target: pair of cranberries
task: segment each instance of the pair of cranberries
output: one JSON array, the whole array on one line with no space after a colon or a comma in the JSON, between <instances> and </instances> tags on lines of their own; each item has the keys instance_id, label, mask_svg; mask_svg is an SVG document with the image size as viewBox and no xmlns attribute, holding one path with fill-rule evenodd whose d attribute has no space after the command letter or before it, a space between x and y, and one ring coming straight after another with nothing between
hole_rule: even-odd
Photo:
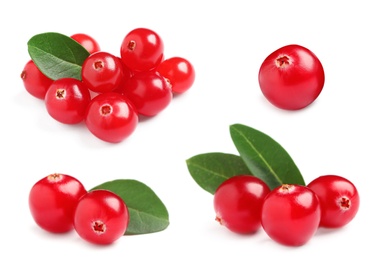
<instances>
[{"instance_id":1,"label":"pair of cranberries","mask_svg":"<svg viewBox=\"0 0 384 260\"><path fill-rule=\"evenodd\" d=\"M44 230L53 233L65 233L75 229L81 238L91 243L103 245L111 244L119 238L124 235L129 223L129 211L123 200L116 194L108 190L97 190L87 191L82 183L74 177L66 174L59 173L55 173L47 176L36 182L32 187L29 194L29 208L32 216L37 225Z\"/></svg>"},{"instance_id":2,"label":"pair of cranberries","mask_svg":"<svg viewBox=\"0 0 384 260\"><path fill-rule=\"evenodd\" d=\"M218 187L214 195L214 207L217 221L233 232L243 234L255 233L262 227L269 237L279 243L289 246L301 246L308 242L314 235L319 227L330 228L339 228L349 223L356 216L359 206L359 194L353 183L345 178L337 175L322 175L306 185L286 184L270 189L263 180L251 175L237 175L226 180Z\"/></svg>"}]
</instances>

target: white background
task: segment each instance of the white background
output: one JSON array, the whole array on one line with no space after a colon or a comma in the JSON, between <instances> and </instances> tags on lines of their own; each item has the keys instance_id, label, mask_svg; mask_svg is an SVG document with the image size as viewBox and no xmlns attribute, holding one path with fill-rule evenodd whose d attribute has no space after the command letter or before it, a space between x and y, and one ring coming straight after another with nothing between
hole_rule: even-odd
<instances>
[{"instance_id":1,"label":"white background","mask_svg":"<svg viewBox=\"0 0 384 260\"><path fill-rule=\"evenodd\" d=\"M18 259L25 257L44 259L209 259L253 259L286 257L298 259L317 259L365 257L367 252L380 254L383 230L382 220L383 132L383 28L384 20L380 1L192 1L188 2L176 1L14 1L0 2L1 48L0 74L1 78L1 196L1 259ZM73 126L62 125L48 116L43 101L32 97L24 89L20 74L29 57L26 42L35 34L52 31L69 35L81 32L92 35L105 51L118 55L121 41L128 32L138 26L154 29L164 40L166 57L181 56L190 60L196 69L196 79L192 89L176 98L167 109L155 117L140 123L131 137L119 144L111 144L100 141L90 134L83 125ZM187 169L185 160L200 153L213 152L237 153L229 135L229 126L235 123L242 123L267 133L287 150L298 166L307 182L323 174L335 174L343 176L355 183L361 195L361 206L355 219L344 228L337 230L321 230L304 246L295 248L282 246L269 239L262 229L253 236L241 236L231 233L214 221L212 195L204 191L194 182ZM36 181L53 172L61 172L75 176L88 188L111 180L123 178L139 180L153 189L167 207L170 217L170 225L166 230L152 234L123 237L111 246L103 247L90 245L73 232L63 235L48 234L37 227L30 216L28 205L28 192ZM312 50L322 62L326 77L324 89L314 104L302 110L293 112L277 109L264 99L258 85L257 76L260 65L267 55L278 48L291 43L300 44Z\"/></svg>"}]
</instances>

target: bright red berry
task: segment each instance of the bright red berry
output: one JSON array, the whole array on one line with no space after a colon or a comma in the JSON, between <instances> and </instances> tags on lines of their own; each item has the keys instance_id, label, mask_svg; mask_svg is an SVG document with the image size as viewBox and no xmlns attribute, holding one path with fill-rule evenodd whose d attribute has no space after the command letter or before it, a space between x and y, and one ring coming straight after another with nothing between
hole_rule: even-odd
<instances>
[{"instance_id":1,"label":"bright red berry","mask_svg":"<svg viewBox=\"0 0 384 260\"><path fill-rule=\"evenodd\" d=\"M69 175L59 173L55 173L43 178L34 184L29 193L29 208L35 222L43 229L49 232L58 233L62 233L67 232L73 229L73 220L75 208L80 197L81 197L87 192L82 183L77 179Z\"/></svg>"},{"instance_id":2,"label":"bright red berry","mask_svg":"<svg viewBox=\"0 0 384 260\"><path fill-rule=\"evenodd\" d=\"M275 241L284 245L291 246L300 246L308 242L314 235L318 228L320 220L321 214L320 202L316 195L312 190L305 186L290 184L284 184L274 189L266 196L262 207L261 224L268 236Z\"/></svg>"},{"instance_id":3,"label":"bright red berry","mask_svg":"<svg viewBox=\"0 0 384 260\"><path fill-rule=\"evenodd\" d=\"M92 54L86 58L83 63L81 72L82 80L87 86L91 91L98 93L103 93L112 91L117 88L123 79L123 66L120 59L109 53L100 51Z\"/></svg>"},{"instance_id":4,"label":"bright red berry","mask_svg":"<svg viewBox=\"0 0 384 260\"><path fill-rule=\"evenodd\" d=\"M93 190L83 196L79 201L75 210L74 219L74 228L81 238L91 243L104 245L111 244L124 235L129 223L129 212L127 207L123 200L119 196L112 192L107 190Z\"/></svg>"},{"instance_id":5,"label":"bright red berry","mask_svg":"<svg viewBox=\"0 0 384 260\"><path fill-rule=\"evenodd\" d=\"M156 70L170 83L173 93L183 93L189 89L193 85L195 78L195 72L194 68L190 62L186 59L181 57L172 57L161 62Z\"/></svg>"},{"instance_id":6,"label":"bright red berry","mask_svg":"<svg viewBox=\"0 0 384 260\"><path fill-rule=\"evenodd\" d=\"M85 117L85 123L90 132L103 141L114 143L120 142L129 136L133 133L138 123L138 116L136 111L128 99L121 94L113 92L109 92L105 93L101 93L92 99L87 109Z\"/></svg>"},{"instance_id":7,"label":"bright red berry","mask_svg":"<svg viewBox=\"0 0 384 260\"><path fill-rule=\"evenodd\" d=\"M311 104L320 94L323 88L325 80L325 76L323 67L319 59L313 52L306 48L299 45L287 45L273 52L265 59L261 65L258 76L260 88L267 100L277 107L288 110L296 110L301 109Z\"/></svg>"},{"instance_id":8,"label":"bright red berry","mask_svg":"<svg viewBox=\"0 0 384 260\"><path fill-rule=\"evenodd\" d=\"M44 99L47 91L51 84L52 84L53 80L44 75L38 68L32 60L29 60L25 65L21 74L21 78L23 81L24 86L28 93L35 97L40 99Z\"/></svg>"},{"instance_id":9,"label":"bright red berry","mask_svg":"<svg viewBox=\"0 0 384 260\"><path fill-rule=\"evenodd\" d=\"M100 51L100 47L98 43L94 38L89 35L82 33L78 33L73 35L70 37L82 45L90 54Z\"/></svg>"},{"instance_id":10,"label":"bright red berry","mask_svg":"<svg viewBox=\"0 0 384 260\"><path fill-rule=\"evenodd\" d=\"M166 80L156 71L152 70L153 71L142 72L134 74L130 79L126 81L122 87L122 92L132 103L136 109L139 114L145 116L155 116L166 108L170 103L173 97L172 90Z\"/></svg>"},{"instance_id":11,"label":"bright red berry","mask_svg":"<svg viewBox=\"0 0 384 260\"><path fill-rule=\"evenodd\" d=\"M56 80L55 80L47 91L45 98L45 102L46 108L50 116L56 120L62 123L67 124L75 124L79 123L83 121L85 116L87 106L90 103L91 97L89 90L83 82L78 80L74 78L61 78Z\"/></svg>"},{"instance_id":12,"label":"bright red berry","mask_svg":"<svg viewBox=\"0 0 384 260\"><path fill-rule=\"evenodd\" d=\"M214 207L216 215L216 220L221 224L233 232L243 234L256 232L261 227L261 209L264 198L270 191L269 187L260 179L254 176L248 175L237 175L226 180L218 187L214 195Z\"/></svg>"},{"instance_id":13,"label":"bright red berry","mask_svg":"<svg viewBox=\"0 0 384 260\"><path fill-rule=\"evenodd\" d=\"M161 38L155 31L145 28L136 28L128 33L124 38L122 42L120 50L121 58L124 63L128 68L134 72L146 71L151 70L157 67L163 59L164 46L163 42Z\"/></svg>"},{"instance_id":14,"label":"bright red berry","mask_svg":"<svg viewBox=\"0 0 384 260\"><path fill-rule=\"evenodd\" d=\"M311 181L307 186L316 193L320 201L322 213L321 216L320 227L338 228L344 226L354 219L358 211L360 203L360 199L358 191L355 185L347 179L343 177L335 175L323 175Z\"/></svg>"}]
</instances>

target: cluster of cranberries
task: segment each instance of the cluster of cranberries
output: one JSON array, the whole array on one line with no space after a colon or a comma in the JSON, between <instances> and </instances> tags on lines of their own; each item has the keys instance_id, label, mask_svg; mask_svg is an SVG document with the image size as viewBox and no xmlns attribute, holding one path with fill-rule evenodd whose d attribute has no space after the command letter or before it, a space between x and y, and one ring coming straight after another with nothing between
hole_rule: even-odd
<instances>
[{"instance_id":1,"label":"cluster of cranberries","mask_svg":"<svg viewBox=\"0 0 384 260\"><path fill-rule=\"evenodd\" d=\"M97 41L89 35L83 34L75 34L70 37L81 44L90 54L82 64L81 73L81 80L73 78L61 78L53 80L44 75L37 67L32 60L28 61L21 74L25 88L31 95L44 100L49 115L59 122L66 124L77 124L83 121L92 134L104 141L114 143L120 142L132 134L139 121L139 116L152 117L164 110L170 103L174 94L183 93L191 87L195 78L194 66L186 59L181 57L172 57L164 60L164 43L158 34L152 30L145 28L136 28L128 33L121 42L120 57L101 50Z\"/></svg>"},{"instance_id":2,"label":"cluster of cranberries","mask_svg":"<svg viewBox=\"0 0 384 260\"><path fill-rule=\"evenodd\" d=\"M129 223L129 212L127 207L123 200L116 194L110 191L101 189L97 190L87 191L82 183L77 179L70 175L58 173L54 173L43 178L33 185L30 191L29 198L29 207L33 218L39 227L51 233L64 233L75 229L81 238L91 243L103 245L111 244L119 238L124 235Z\"/></svg>"},{"instance_id":3,"label":"cluster of cranberries","mask_svg":"<svg viewBox=\"0 0 384 260\"><path fill-rule=\"evenodd\" d=\"M337 175L323 175L313 180L308 185L286 184L270 189L264 181L257 177L250 175L237 175L226 180L218 187L214 195L214 207L217 221L233 232L241 234L248 234L255 233L262 227L268 236L275 241L286 246L301 246L308 242L314 235L319 227L328 228L340 228L349 223L356 216L359 206L359 194L353 183L345 178Z\"/></svg>"}]
</instances>

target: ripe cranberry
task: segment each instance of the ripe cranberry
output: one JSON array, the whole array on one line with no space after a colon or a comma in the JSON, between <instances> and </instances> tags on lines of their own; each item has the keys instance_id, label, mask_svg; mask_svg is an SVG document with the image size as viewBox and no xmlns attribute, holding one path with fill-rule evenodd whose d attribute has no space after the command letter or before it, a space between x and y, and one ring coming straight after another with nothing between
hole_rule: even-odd
<instances>
[{"instance_id":1,"label":"ripe cranberry","mask_svg":"<svg viewBox=\"0 0 384 260\"><path fill-rule=\"evenodd\" d=\"M29 60L25 65L21 74L21 78L23 81L24 86L28 93L35 97L40 99L44 99L47 91L51 84L52 84L53 80L44 75L38 68L32 60Z\"/></svg>"},{"instance_id":2,"label":"ripe cranberry","mask_svg":"<svg viewBox=\"0 0 384 260\"><path fill-rule=\"evenodd\" d=\"M75 208L80 197L84 195L87 192L81 182L75 178L69 175L59 173L55 173L47 176L36 182L31 189L29 195L29 208L33 218L37 225L48 232L59 233L67 232L73 229L73 220Z\"/></svg>"},{"instance_id":3,"label":"ripe cranberry","mask_svg":"<svg viewBox=\"0 0 384 260\"><path fill-rule=\"evenodd\" d=\"M124 38L121 45L120 52L120 56L122 60L127 67L134 72L145 71L151 70L158 66L163 59L164 45L162 40L158 34L152 30L145 28L136 28L128 33Z\"/></svg>"},{"instance_id":4,"label":"ripe cranberry","mask_svg":"<svg viewBox=\"0 0 384 260\"><path fill-rule=\"evenodd\" d=\"M156 71L152 70L153 71L142 72L134 74L130 79L126 81L122 87L122 92L132 103L136 109L138 113L144 116L155 116L166 108L170 103L173 97L171 88L164 78Z\"/></svg>"},{"instance_id":5,"label":"ripe cranberry","mask_svg":"<svg viewBox=\"0 0 384 260\"><path fill-rule=\"evenodd\" d=\"M216 215L216 220L221 224L233 232L245 234L246 233L254 233L261 227L261 209L264 198L270 191L269 187L260 179L254 176L248 175L237 175L226 180L218 187L214 195L214 207Z\"/></svg>"},{"instance_id":6,"label":"ripe cranberry","mask_svg":"<svg viewBox=\"0 0 384 260\"><path fill-rule=\"evenodd\" d=\"M323 89L325 78L323 67L319 59L313 52L306 48L299 45L287 45L271 53L263 62L260 68L258 77L261 90L267 100L277 107L288 110L297 110L306 107L314 101L319 95Z\"/></svg>"},{"instance_id":7,"label":"ripe cranberry","mask_svg":"<svg viewBox=\"0 0 384 260\"><path fill-rule=\"evenodd\" d=\"M114 143L120 142L132 134L138 123L138 116L136 111L127 98L118 93L112 92L108 92L106 93L101 93L92 99L87 109L85 117L85 123L90 132L103 141Z\"/></svg>"},{"instance_id":8,"label":"ripe cranberry","mask_svg":"<svg viewBox=\"0 0 384 260\"><path fill-rule=\"evenodd\" d=\"M322 213L321 215L320 226L332 228L338 228L346 225L354 218L358 211L360 203L359 192L353 183L347 179L343 177L335 175L323 175L311 181L307 186L316 193L320 201Z\"/></svg>"},{"instance_id":9,"label":"ripe cranberry","mask_svg":"<svg viewBox=\"0 0 384 260\"><path fill-rule=\"evenodd\" d=\"M76 207L74 217L74 228L81 238L91 243L104 245L111 244L124 235L129 223L129 212L127 207L123 200L119 196L112 192L107 190L93 190L81 197Z\"/></svg>"},{"instance_id":10,"label":"ripe cranberry","mask_svg":"<svg viewBox=\"0 0 384 260\"><path fill-rule=\"evenodd\" d=\"M190 62L184 58L178 57L172 57L161 62L156 70L170 83L173 93L183 93L189 89L193 85L195 78L195 72L194 68Z\"/></svg>"},{"instance_id":11,"label":"ripe cranberry","mask_svg":"<svg viewBox=\"0 0 384 260\"><path fill-rule=\"evenodd\" d=\"M87 86L91 91L98 93L103 93L112 91L118 87L121 82L123 78L123 66L120 59L109 53L100 51L89 56L84 60L81 71L82 80Z\"/></svg>"},{"instance_id":12,"label":"ripe cranberry","mask_svg":"<svg viewBox=\"0 0 384 260\"><path fill-rule=\"evenodd\" d=\"M90 54L100 51L100 47L98 43L94 38L89 35L82 33L78 33L73 35L70 37L82 45Z\"/></svg>"},{"instance_id":13,"label":"ripe cranberry","mask_svg":"<svg viewBox=\"0 0 384 260\"><path fill-rule=\"evenodd\" d=\"M72 78L61 78L54 81L51 85L46 94L45 98L45 102L46 108L50 116L56 120L62 123L67 124L76 124L82 122L84 119L87 107L91 99L91 96L88 88L84 84L84 83L76 79Z\"/></svg>"},{"instance_id":14,"label":"ripe cranberry","mask_svg":"<svg viewBox=\"0 0 384 260\"><path fill-rule=\"evenodd\" d=\"M284 245L291 246L300 246L308 242L313 236L317 230L319 225L321 214L320 202L315 193L310 189L308 187L294 184L284 184L274 189L266 196L262 207L261 224L268 236L275 241Z\"/></svg>"}]
</instances>

